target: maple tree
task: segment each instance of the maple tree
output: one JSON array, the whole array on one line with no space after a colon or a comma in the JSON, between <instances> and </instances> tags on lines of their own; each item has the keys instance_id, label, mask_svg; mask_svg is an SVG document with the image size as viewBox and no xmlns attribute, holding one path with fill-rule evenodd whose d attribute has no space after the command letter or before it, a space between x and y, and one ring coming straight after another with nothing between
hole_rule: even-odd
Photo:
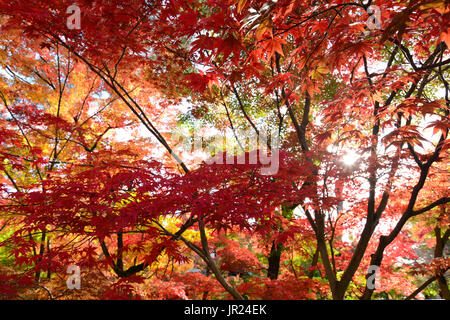
<instances>
[{"instance_id":1,"label":"maple tree","mask_svg":"<svg viewBox=\"0 0 450 320\"><path fill-rule=\"evenodd\" d=\"M449 264L446 248L450 232L448 226L449 87L450 5L448 1L316 1L306 0L86 1L0 0L0 233L0 295L7 298L194 299L330 299L413 298L437 284L436 295L450 300L446 274ZM219 142L215 149L205 148L207 137L200 142L201 150L183 149L174 131L184 128L192 135L199 129L229 138L226 146ZM82 268L83 290L67 290L64 282L69 264ZM67 8L75 4L80 10L79 27L69 29ZM257 144L248 143L254 135L260 138ZM276 162L276 171L267 169Z\"/></svg>"}]
</instances>

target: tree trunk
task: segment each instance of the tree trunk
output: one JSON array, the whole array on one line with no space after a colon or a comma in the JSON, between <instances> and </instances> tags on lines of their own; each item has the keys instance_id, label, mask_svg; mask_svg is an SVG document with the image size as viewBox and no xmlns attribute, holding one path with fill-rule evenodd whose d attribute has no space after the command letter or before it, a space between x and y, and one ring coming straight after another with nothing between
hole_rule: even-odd
<instances>
[{"instance_id":1,"label":"tree trunk","mask_svg":"<svg viewBox=\"0 0 450 320\"><path fill-rule=\"evenodd\" d=\"M276 244L272 241L272 245L268 259L268 278L272 279L273 280L278 278L281 256L283 247L280 243Z\"/></svg>"},{"instance_id":2,"label":"tree trunk","mask_svg":"<svg viewBox=\"0 0 450 320\"><path fill-rule=\"evenodd\" d=\"M435 258L442 257L443 255L446 244L450 235L450 229L447 229L443 236L441 236L441 228L437 227L433 230L435 231L436 244L435 248L434 255ZM441 274L437 274L436 276L440 289L440 296L446 300L450 300L450 293L448 285L444 274L443 273Z\"/></svg>"},{"instance_id":3,"label":"tree trunk","mask_svg":"<svg viewBox=\"0 0 450 320\"><path fill-rule=\"evenodd\" d=\"M280 263L283 246L280 242L276 245L273 241L272 244L268 259L268 272L267 277L273 280L278 278L279 272ZM287 219L291 219L293 216L293 212L297 205L293 205L289 206L282 205L281 208L282 216ZM280 227L276 232L281 232L283 231Z\"/></svg>"},{"instance_id":4,"label":"tree trunk","mask_svg":"<svg viewBox=\"0 0 450 320\"><path fill-rule=\"evenodd\" d=\"M450 293L446 279L444 275L440 275L436 277L440 288L440 296L446 300L450 300Z\"/></svg>"}]
</instances>

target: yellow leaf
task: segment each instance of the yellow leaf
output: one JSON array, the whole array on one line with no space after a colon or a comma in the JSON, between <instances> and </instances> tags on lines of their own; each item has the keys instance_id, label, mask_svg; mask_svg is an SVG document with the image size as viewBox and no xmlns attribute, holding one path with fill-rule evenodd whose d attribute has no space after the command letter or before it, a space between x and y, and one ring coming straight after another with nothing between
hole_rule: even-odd
<instances>
[{"instance_id":1,"label":"yellow leaf","mask_svg":"<svg viewBox=\"0 0 450 320\"><path fill-rule=\"evenodd\" d=\"M317 70L318 69L313 69L315 70L312 70L309 74L313 80L317 80L322 78L321 72L320 74Z\"/></svg>"},{"instance_id":2,"label":"yellow leaf","mask_svg":"<svg viewBox=\"0 0 450 320\"><path fill-rule=\"evenodd\" d=\"M321 74L326 74L330 72L329 68L327 66L323 65L324 66L319 65L317 68L317 72L319 72Z\"/></svg>"},{"instance_id":3,"label":"yellow leaf","mask_svg":"<svg viewBox=\"0 0 450 320\"><path fill-rule=\"evenodd\" d=\"M247 1L248 0L239 0L237 6L237 12L240 14Z\"/></svg>"},{"instance_id":4,"label":"yellow leaf","mask_svg":"<svg viewBox=\"0 0 450 320\"><path fill-rule=\"evenodd\" d=\"M259 40L260 40L266 31L269 31L270 34L272 34L272 29L273 23L272 25L272 20L268 17L260 24L256 30L255 35L256 39Z\"/></svg>"},{"instance_id":5,"label":"yellow leaf","mask_svg":"<svg viewBox=\"0 0 450 320\"><path fill-rule=\"evenodd\" d=\"M422 10L430 9L434 9L440 13L441 14L443 14L449 11L449 8L446 7L445 1L441 0L442 1L434 1L421 5L420 8Z\"/></svg>"},{"instance_id":6,"label":"yellow leaf","mask_svg":"<svg viewBox=\"0 0 450 320\"><path fill-rule=\"evenodd\" d=\"M330 71L330 70L327 66L325 61L321 60L318 64L313 70L311 70L309 74L313 80L321 79L323 75L329 73Z\"/></svg>"}]
</instances>

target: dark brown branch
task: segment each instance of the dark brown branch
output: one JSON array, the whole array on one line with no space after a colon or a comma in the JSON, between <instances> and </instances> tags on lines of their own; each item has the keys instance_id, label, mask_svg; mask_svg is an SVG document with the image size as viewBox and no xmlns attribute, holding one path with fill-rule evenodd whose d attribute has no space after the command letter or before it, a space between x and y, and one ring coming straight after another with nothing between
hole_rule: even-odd
<instances>
[{"instance_id":1,"label":"dark brown branch","mask_svg":"<svg viewBox=\"0 0 450 320\"><path fill-rule=\"evenodd\" d=\"M412 299L429 285L438 278L436 276L432 276L407 297L406 296L405 300L410 300Z\"/></svg>"},{"instance_id":2,"label":"dark brown branch","mask_svg":"<svg viewBox=\"0 0 450 320\"><path fill-rule=\"evenodd\" d=\"M411 217L414 216L424 213L430 210L439 205L442 205L447 203L450 202L450 197L444 197L435 201L429 205L423 208L416 210L412 211L410 214Z\"/></svg>"}]
</instances>

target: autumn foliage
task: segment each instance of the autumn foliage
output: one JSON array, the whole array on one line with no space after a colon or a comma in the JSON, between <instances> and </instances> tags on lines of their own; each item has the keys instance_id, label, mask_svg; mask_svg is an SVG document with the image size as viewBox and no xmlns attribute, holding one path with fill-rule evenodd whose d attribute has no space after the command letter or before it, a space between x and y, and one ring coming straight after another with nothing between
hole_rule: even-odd
<instances>
[{"instance_id":1,"label":"autumn foliage","mask_svg":"<svg viewBox=\"0 0 450 320\"><path fill-rule=\"evenodd\" d=\"M245 0L96 1L0 0L0 299L408 299L428 297L450 299L448 284L449 186L450 3L446 0L375 1ZM81 288L69 288L68 266L78 266Z\"/></svg>"}]
</instances>

